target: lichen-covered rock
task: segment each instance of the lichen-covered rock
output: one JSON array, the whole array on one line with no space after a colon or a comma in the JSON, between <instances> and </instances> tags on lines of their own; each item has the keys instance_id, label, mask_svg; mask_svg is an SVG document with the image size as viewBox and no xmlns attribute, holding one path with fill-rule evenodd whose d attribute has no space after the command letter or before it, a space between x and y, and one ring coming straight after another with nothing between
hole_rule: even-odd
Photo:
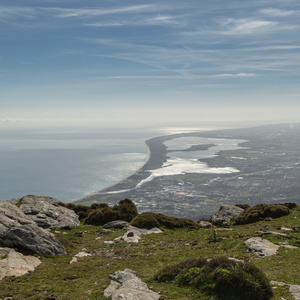
<instances>
[{"instance_id":1,"label":"lichen-covered rock","mask_svg":"<svg viewBox=\"0 0 300 300\"><path fill-rule=\"evenodd\" d=\"M222 204L220 207L218 212L211 217L211 220L212 224L219 226L223 226L229 223L232 218L239 215L240 213L244 211L244 209L237 206L233 205Z\"/></svg>"},{"instance_id":2,"label":"lichen-covered rock","mask_svg":"<svg viewBox=\"0 0 300 300\"><path fill-rule=\"evenodd\" d=\"M18 201L18 205L21 210L25 215L36 223L40 227L45 229L60 228L74 228L80 225L80 222L78 216L74 211L63 206L59 205L60 201L56 199L49 197L41 196L29 195L22 198Z\"/></svg>"},{"instance_id":3,"label":"lichen-covered rock","mask_svg":"<svg viewBox=\"0 0 300 300\"><path fill-rule=\"evenodd\" d=\"M0 280L1 280L5 277L11 276L15 276L17 277L22 276L29 272L34 270L41 262L37 257L31 256L25 256L22 254L17 252L13 249L7 248L0 248Z\"/></svg>"},{"instance_id":4,"label":"lichen-covered rock","mask_svg":"<svg viewBox=\"0 0 300 300\"><path fill-rule=\"evenodd\" d=\"M112 297L112 300L157 300L161 297L159 294L149 289L146 283L143 282L137 277L135 272L129 269L125 269L124 271L118 271L111 275L110 276L111 281L110 285L104 292L104 297Z\"/></svg>"},{"instance_id":5,"label":"lichen-covered rock","mask_svg":"<svg viewBox=\"0 0 300 300\"><path fill-rule=\"evenodd\" d=\"M33 251L45 255L49 255L66 254L66 250L59 241L55 238L53 234L37 226L35 222L31 220L16 206L6 201L0 201L0 240L4 246L9 247L14 247L32 250Z\"/></svg>"}]
</instances>

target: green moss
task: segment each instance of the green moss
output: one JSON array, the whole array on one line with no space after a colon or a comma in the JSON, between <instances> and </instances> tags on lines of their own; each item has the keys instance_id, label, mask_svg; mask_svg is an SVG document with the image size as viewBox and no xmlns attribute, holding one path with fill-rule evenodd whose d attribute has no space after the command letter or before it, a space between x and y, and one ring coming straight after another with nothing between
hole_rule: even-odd
<instances>
[{"instance_id":1,"label":"green moss","mask_svg":"<svg viewBox=\"0 0 300 300\"><path fill-rule=\"evenodd\" d=\"M290 210L285 206L277 204L259 204L252 207L246 209L239 215L233 219L233 224L236 225L242 225L257 222L263 220L267 218L278 218L289 214Z\"/></svg>"},{"instance_id":2,"label":"green moss","mask_svg":"<svg viewBox=\"0 0 300 300\"><path fill-rule=\"evenodd\" d=\"M174 228L190 228L197 229L199 228L199 224L191 220L183 218L170 217L163 214L147 212L141 214L137 216L131 221L131 225L136 226L134 227L145 228L150 229L154 227L173 229Z\"/></svg>"}]
</instances>

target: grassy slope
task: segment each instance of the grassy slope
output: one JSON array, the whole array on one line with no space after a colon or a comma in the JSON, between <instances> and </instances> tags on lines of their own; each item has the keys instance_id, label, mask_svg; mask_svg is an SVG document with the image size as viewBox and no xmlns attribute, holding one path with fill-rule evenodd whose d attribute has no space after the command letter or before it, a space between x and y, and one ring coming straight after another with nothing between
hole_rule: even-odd
<instances>
[{"instance_id":1,"label":"grassy slope","mask_svg":"<svg viewBox=\"0 0 300 300\"><path fill-rule=\"evenodd\" d=\"M165 295L165 299L179 300L190 299L197 299L192 289L184 288L179 288L173 285L153 281L152 277L156 271L164 266L187 258L198 257L209 257L223 255L247 260L251 260L265 272L270 280L277 280L292 284L300 284L300 279L298 270L300 258L300 249L292 249L280 248L276 256L260 258L252 254L248 254L244 242L247 238L260 235L259 230L266 228L280 232L280 226L300 226L300 205L290 215L277 219L233 227L233 230L218 230L216 234L224 239L220 242L210 243L208 238L212 235L213 229L189 230L185 229L165 230L163 234L153 234L143 237L142 241L138 244L119 243L114 245L106 245L102 242L122 235L122 230L116 230L108 235L101 235L100 239L96 240L102 227L83 225L76 229L55 233L57 238L63 243L68 252L68 256L46 257L41 257L43 263L33 272L20 278L6 278L0 281L0 299L10 296L16 299L39 299L55 295L60 299L108 299L103 296L103 291L109 284L108 275L118 270L129 268L137 271L139 277L155 290ZM292 239L264 236L275 243L286 242L293 244L300 244L300 233L289 233ZM84 248L95 256L79 258L77 263L69 265L70 259ZM276 288L274 299L280 300L282 296L287 300L292 298L288 293L286 288ZM80 231L88 231L80 237L73 234Z\"/></svg>"}]
</instances>

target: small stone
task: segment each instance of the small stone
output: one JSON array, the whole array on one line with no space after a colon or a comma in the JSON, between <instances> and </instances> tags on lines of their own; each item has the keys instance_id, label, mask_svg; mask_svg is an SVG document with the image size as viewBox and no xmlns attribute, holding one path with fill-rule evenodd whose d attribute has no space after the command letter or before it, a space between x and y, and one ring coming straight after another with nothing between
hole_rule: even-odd
<instances>
[{"instance_id":1,"label":"small stone","mask_svg":"<svg viewBox=\"0 0 300 300\"><path fill-rule=\"evenodd\" d=\"M290 228L284 227L279 228L284 231L292 231L292 229Z\"/></svg>"},{"instance_id":2,"label":"small stone","mask_svg":"<svg viewBox=\"0 0 300 300\"><path fill-rule=\"evenodd\" d=\"M73 257L71 261L70 260L70 264L78 262L78 261L77 257Z\"/></svg>"},{"instance_id":3,"label":"small stone","mask_svg":"<svg viewBox=\"0 0 300 300\"><path fill-rule=\"evenodd\" d=\"M114 232L112 230L108 229L103 229L100 231L100 235L107 235L112 232Z\"/></svg>"},{"instance_id":4,"label":"small stone","mask_svg":"<svg viewBox=\"0 0 300 300\"><path fill-rule=\"evenodd\" d=\"M287 234L273 231L267 230L261 230L260 232L264 234L268 234L280 236L289 238L289 236Z\"/></svg>"},{"instance_id":5,"label":"small stone","mask_svg":"<svg viewBox=\"0 0 300 300\"><path fill-rule=\"evenodd\" d=\"M109 245L115 244L115 241L105 241L102 243Z\"/></svg>"},{"instance_id":6,"label":"small stone","mask_svg":"<svg viewBox=\"0 0 300 300\"><path fill-rule=\"evenodd\" d=\"M277 281L270 281L270 284L273 285L282 286L286 286L287 284L283 282Z\"/></svg>"},{"instance_id":7,"label":"small stone","mask_svg":"<svg viewBox=\"0 0 300 300\"><path fill-rule=\"evenodd\" d=\"M91 254L83 251L84 252L80 252L75 255L75 257L82 257L93 256Z\"/></svg>"}]
</instances>

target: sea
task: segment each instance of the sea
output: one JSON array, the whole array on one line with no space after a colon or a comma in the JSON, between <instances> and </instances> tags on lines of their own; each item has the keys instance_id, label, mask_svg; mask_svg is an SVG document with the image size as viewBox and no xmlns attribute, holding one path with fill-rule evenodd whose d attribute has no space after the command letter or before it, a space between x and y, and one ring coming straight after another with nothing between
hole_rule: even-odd
<instances>
[{"instance_id":1,"label":"sea","mask_svg":"<svg viewBox=\"0 0 300 300\"><path fill-rule=\"evenodd\" d=\"M22 197L26 195L40 195L53 197L64 202L71 202L101 190L119 182L131 175L145 164L149 156L149 150L144 141L152 137L178 133L217 129L221 128L216 126L199 126L194 127L108 128L48 128L0 129L0 200L6 200Z\"/></svg>"}]
</instances>

